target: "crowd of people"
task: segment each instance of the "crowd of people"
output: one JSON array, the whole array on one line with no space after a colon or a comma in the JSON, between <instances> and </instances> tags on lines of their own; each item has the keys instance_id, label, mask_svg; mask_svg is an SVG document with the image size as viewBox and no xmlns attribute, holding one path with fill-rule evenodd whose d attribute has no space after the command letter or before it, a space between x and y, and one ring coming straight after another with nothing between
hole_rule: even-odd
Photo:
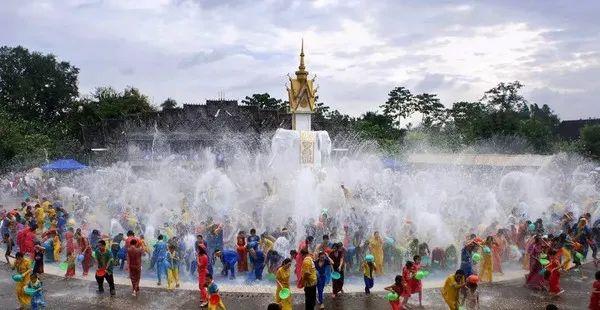
<instances>
[{"instance_id":1,"label":"crowd of people","mask_svg":"<svg viewBox=\"0 0 600 310\"><path fill-rule=\"evenodd\" d=\"M84 278L92 271L97 282L99 293L104 293L104 281L108 284L109 294L115 295L114 274L130 277L133 297L140 294L140 281L144 273L156 276L156 285L172 289L178 288L182 281L192 277L197 281L202 306L212 309L225 309L215 278L220 267L220 281L232 281L241 276L245 283L267 283L275 286L275 301L281 309L292 309L291 287L303 288L306 309L324 308L327 287L331 287L331 299L344 293L344 282L347 277L360 277L364 282L364 294L370 294L377 280L395 274L394 283L385 288L392 309L403 309L422 303L422 280L431 273L454 272L445 280L441 294L450 309L479 309L478 284L493 282L495 275L503 274L503 265L511 261L528 271L525 282L528 288L557 296L564 292L559 279L566 274L584 277L581 266L588 257L596 264L597 246L600 241L600 219L593 222L589 212L576 216L572 211L560 215L553 213L546 219L528 220L515 214L514 222L501 227L497 221L486 227L476 227L456 244L430 246L413 236L405 242L360 225L352 226L331 218L325 209L315 221L307 223L302 230L291 216L277 228L259 233L253 228L235 227L224 217L222 223L210 217L196 224L189 220L189 211L182 207L179 220L157 228L153 235L147 236L143 216L125 208L117 219L123 231L103 231L87 222L81 210L68 210L57 200L33 196L25 199L18 207L2 208L0 229L6 249L5 259L15 269L16 295L21 308L39 309L45 306L42 281L45 263L57 263L67 279L75 277L79 271ZM589 309L600 309L600 283L596 281L592 293ZM346 199L350 194L347 188L342 187Z\"/></svg>"}]
</instances>

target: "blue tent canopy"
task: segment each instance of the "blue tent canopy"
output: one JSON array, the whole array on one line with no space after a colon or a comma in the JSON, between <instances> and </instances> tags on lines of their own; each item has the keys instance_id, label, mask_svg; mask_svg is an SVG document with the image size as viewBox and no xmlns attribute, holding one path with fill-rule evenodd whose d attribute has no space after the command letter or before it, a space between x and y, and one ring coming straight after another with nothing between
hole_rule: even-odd
<instances>
[{"instance_id":1,"label":"blue tent canopy","mask_svg":"<svg viewBox=\"0 0 600 310\"><path fill-rule=\"evenodd\" d=\"M82 169L87 168L87 166L78 162L78 161L71 159L61 159L49 163L41 167L43 170L48 171L48 170L53 171L70 171Z\"/></svg>"}]
</instances>

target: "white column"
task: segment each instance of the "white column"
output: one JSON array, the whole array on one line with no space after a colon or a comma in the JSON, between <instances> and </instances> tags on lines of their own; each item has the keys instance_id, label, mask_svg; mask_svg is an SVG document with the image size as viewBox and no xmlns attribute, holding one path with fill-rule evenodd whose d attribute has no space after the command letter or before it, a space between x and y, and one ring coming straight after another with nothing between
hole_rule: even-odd
<instances>
[{"instance_id":1,"label":"white column","mask_svg":"<svg viewBox=\"0 0 600 310\"><path fill-rule=\"evenodd\" d=\"M294 114L293 115L293 128L294 130L307 131L311 131L311 116L313 116L309 113L296 113Z\"/></svg>"}]
</instances>

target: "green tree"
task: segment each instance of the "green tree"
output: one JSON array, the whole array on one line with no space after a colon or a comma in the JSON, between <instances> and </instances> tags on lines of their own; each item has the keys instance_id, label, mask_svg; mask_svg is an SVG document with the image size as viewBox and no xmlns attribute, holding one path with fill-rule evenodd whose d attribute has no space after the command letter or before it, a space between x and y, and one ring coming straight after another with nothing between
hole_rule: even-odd
<instances>
[{"instance_id":1,"label":"green tree","mask_svg":"<svg viewBox=\"0 0 600 310\"><path fill-rule=\"evenodd\" d=\"M501 82L495 87L485 92L481 101L493 108L500 111L521 111L527 108L527 102L519 92L524 85L518 81L507 83Z\"/></svg>"},{"instance_id":2,"label":"green tree","mask_svg":"<svg viewBox=\"0 0 600 310\"><path fill-rule=\"evenodd\" d=\"M581 138L583 145L584 150L587 155L593 158L600 159L600 125L592 125L590 126L585 126L581 131Z\"/></svg>"},{"instance_id":3,"label":"green tree","mask_svg":"<svg viewBox=\"0 0 600 310\"><path fill-rule=\"evenodd\" d=\"M490 138L494 134L492 125L490 112L486 106L479 102L468 102L463 101L454 103L449 113L453 121L454 126L457 132L461 137L464 143L468 144L480 139Z\"/></svg>"},{"instance_id":4,"label":"green tree","mask_svg":"<svg viewBox=\"0 0 600 310\"><path fill-rule=\"evenodd\" d=\"M14 48L3 46L0 50L0 108L14 117L39 121L38 129L46 128L57 125L56 122L62 122L73 106L73 102L78 96L77 80L79 69L64 61L58 61L54 55L32 52L20 46Z\"/></svg>"},{"instance_id":5,"label":"green tree","mask_svg":"<svg viewBox=\"0 0 600 310\"><path fill-rule=\"evenodd\" d=\"M177 107L177 101L171 98L168 98L160 105L161 109L172 109Z\"/></svg>"},{"instance_id":6,"label":"green tree","mask_svg":"<svg viewBox=\"0 0 600 310\"><path fill-rule=\"evenodd\" d=\"M388 99L385 104L384 104L379 107L383 109L383 115L392 119L394 124L400 127L401 123L401 119L406 118L418 110L413 99L413 95L411 93L407 88L403 87L395 87L388 95Z\"/></svg>"},{"instance_id":7,"label":"green tree","mask_svg":"<svg viewBox=\"0 0 600 310\"><path fill-rule=\"evenodd\" d=\"M261 109L267 109L282 110L287 106L283 104L283 101L279 99L273 98L267 93L261 94L254 94L250 96L246 96L241 102L247 105L252 106L257 106Z\"/></svg>"},{"instance_id":8,"label":"green tree","mask_svg":"<svg viewBox=\"0 0 600 310\"><path fill-rule=\"evenodd\" d=\"M444 106L437 97L437 94L432 94L424 93L416 96L414 98L415 103L414 103L416 111L421 113L422 117L422 126L429 129L436 127L437 128L441 127L445 122L447 118L447 112Z\"/></svg>"},{"instance_id":9,"label":"green tree","mask_svg":"<svg viewBox=\"0 0 600 310\"><path fill-rule=\"evenodd\" d=\"M375 112L367 112L357 119L354 126L354 130L358 133L361 138L367 140L372 140L377 141L380 146L385 150L390 150L395 146L399 145L403 136L404 130L399 129L395 126L394 121L391 117Z\"/></svg>"}]
</instances>

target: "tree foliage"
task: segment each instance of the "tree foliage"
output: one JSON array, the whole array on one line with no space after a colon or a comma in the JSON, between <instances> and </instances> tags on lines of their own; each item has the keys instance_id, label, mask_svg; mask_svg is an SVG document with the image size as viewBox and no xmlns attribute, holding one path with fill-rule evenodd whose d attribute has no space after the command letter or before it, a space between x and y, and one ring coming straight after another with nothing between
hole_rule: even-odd
<instances>
[{"instance_id":1,"label":"tree foliage","mask_svg":"<svg viewBox=\"0 0 600 310\"><path fill-rule=\"evenodd\" d=\"M281 99L272 98L267 92L262 94L254 94L250 96L246 96L241 102L244 104L251 106L256 106L262 109L266 109L281 110L285 109L286 106Z\"/></svg>"},{"instance_id":2,"label":"tree foliage","mask_svg":"<svg viewBox=\"0 0 600 310\"><path fill-rule=\"evenodd\" d=\"M172 109L177 107L177 101L171 98L168 98L160 105L161 109Z\"/></svg>"},{"instance_id":3,"label":"tree foliage","mask_svg":"<svg viewBox=\"0 0 600 310\"><path fill-rule=\"evenodd\" d=\"M600 125L593 125L584 127L581 131L581 138L583 143L583 147L586 154L596 159L600 159Z\"/></svg>"},{"instance_id":4,"label":"tree foliage","mask_svg":"<svg viewBox=\"0 0 600 310\"><path fill-rule=\"evenodd\" d=\"M15 117L31 120L37 120L43 128L47 128L63 120L71 112L72 103L78 95L77 81L79 69L66 62L57 60L55 56L50 54L44 55L37 52L32 52L20 46L14 48L3 46L0 50L0 108Z\"/></svg>"}]
</instances>

